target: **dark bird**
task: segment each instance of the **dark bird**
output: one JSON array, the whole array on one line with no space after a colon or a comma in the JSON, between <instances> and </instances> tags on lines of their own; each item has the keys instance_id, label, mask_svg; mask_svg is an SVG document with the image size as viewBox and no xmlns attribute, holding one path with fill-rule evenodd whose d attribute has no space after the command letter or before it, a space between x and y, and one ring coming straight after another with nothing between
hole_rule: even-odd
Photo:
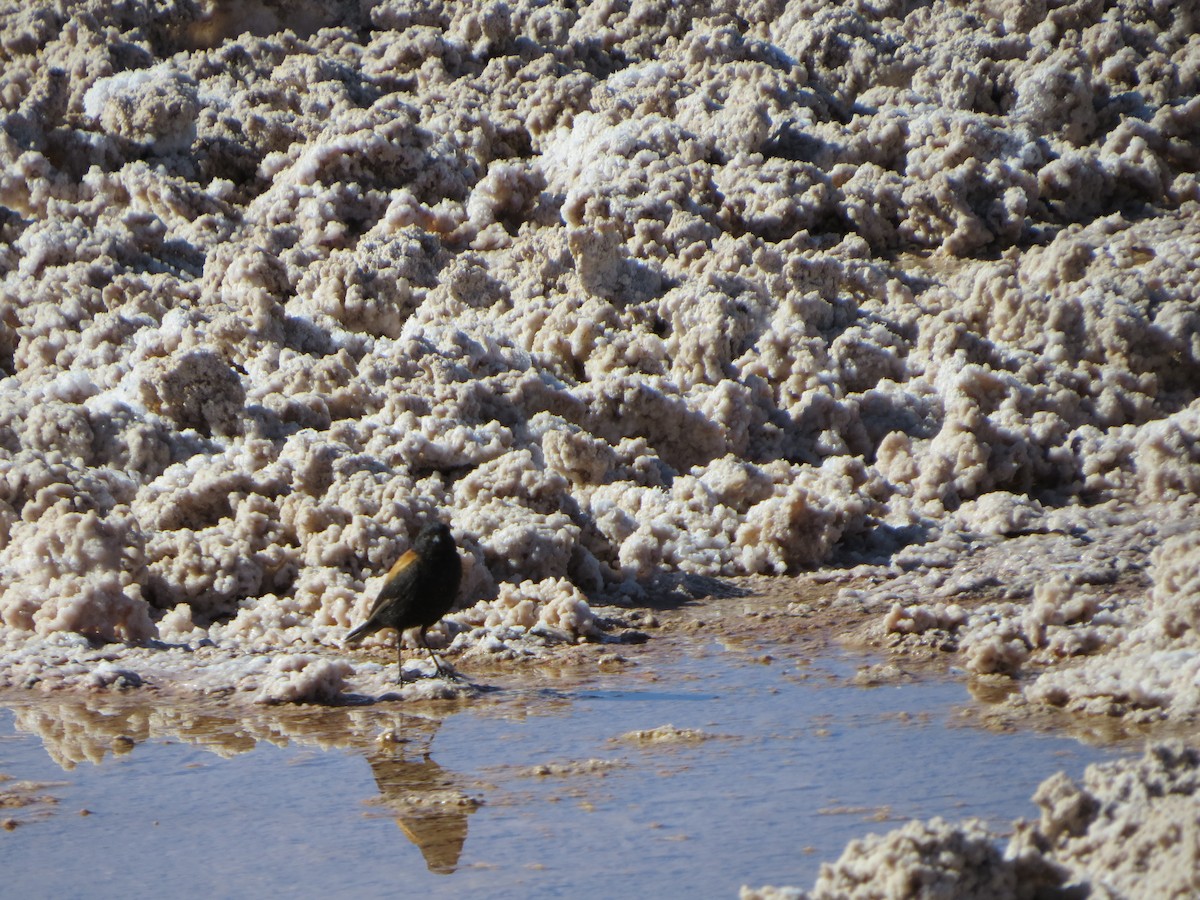
<instances>
[{"instance_id":1,"label":"dark bird","mask_svg":"<svg viewBox=\"0 0 1200 900\"><path fill-rule=\"evenodd\" d=\"M457 594L461 578L462 566L452 534L448 526L439 521L424 525L408 551L403 554L391 568L365 622L350 632L345 639L345 644L352 645L385 627L397 629L398 681L403 684L402 653L404 630L420 627L419 644L426 649L440 675L448 674L442 663L426 643L426 631L451 609Z\"/></svg>"}]
</instances>

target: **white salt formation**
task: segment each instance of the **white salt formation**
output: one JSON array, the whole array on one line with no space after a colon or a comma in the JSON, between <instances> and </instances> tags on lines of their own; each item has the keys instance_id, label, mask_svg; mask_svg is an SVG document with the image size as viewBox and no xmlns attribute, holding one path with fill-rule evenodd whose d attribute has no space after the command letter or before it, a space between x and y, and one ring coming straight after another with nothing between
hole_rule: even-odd
<instances>
[{"instance_id":1,"label":"white salt formation","mask_svg":"<svg viewBox=\"0 0 1200 900\"><path fill-rule=\"evenodd\" d=\"M1007 847L1002 849L999 836L974 819L956 825L940 819L909 823L882 836L874 835L851 842L837 863L823 865L813 891L773 887L741 889L741 900L818 900L822 898L946 897L967 900L1061 896L1144 897L1194 897L1200 890L1200 753L1174 745L1149 747L1141 758L1089 766L1079 786L1060 772L1042 783L1033 798L1041 810L1039 822L1017 821Z\"/></svg>"},{"instance_id":2,"label":"white salt formation","mask_svg":"<svg viewBox=\"0 0 1200 900\"><path fill-rule=\"evenodd\" d=\"M0 683L53 682L57 633L237 653L336 646L426 516L448 515L466 559L459 620L442 625L441 642L514 653L595 633L584 592L631 597L658 573L767 574L907 552L922 577L980 536L1052 533L1059 513L1111 502L1148 524L1130 567L1162 540L1156 525L1193 516L1200 483L1200 189L1198 181L1200 42L1185 16L1139 4L879 4L870 15L854 4L646 0L566 7L525 0L489 5L453 0L65 2L11 7L0 20L0 634L13 658ZM973 672L1014 673L1036 652L1091 653L1110 644L1102 628L1139 627L1114 601L1067 574L977 624L963 606L903 611L928 597L900 592L890 626L907 635L965 624L964 648ZM1196 660L1194 577L1159 559L1150 649L1185 655L1162 668L1160 687ZM269 699L325 697L364 674L359 668L232 675ZM1048 702L1076 702L1086 691L1045 675L1037 687ZM1102 630L1077 646L1059 632L1079 621Z\"/></svg>"},{"instance_id":3,"label":"white salt formation","mask_svg":"<svg viewBox=\"0 0 1200 900\"><path fill-rule=\"evenodd\" d=\"M1121 639L1109 652L1089 657L1076 666L1045 672L1025 690L1029 699L1095 714L1120 714L1130 718L1151 721L1164 718L1190 720L1200 716L1200 570L1200 533L1190 532L1168 539L1152 553L1150 571L1153 582L1149 605L1133 605L1125 617L1125 627L1114 633ZM1079 598L1072 596L1069 602L1078 608Z\"/></svg>"}]
</instances>

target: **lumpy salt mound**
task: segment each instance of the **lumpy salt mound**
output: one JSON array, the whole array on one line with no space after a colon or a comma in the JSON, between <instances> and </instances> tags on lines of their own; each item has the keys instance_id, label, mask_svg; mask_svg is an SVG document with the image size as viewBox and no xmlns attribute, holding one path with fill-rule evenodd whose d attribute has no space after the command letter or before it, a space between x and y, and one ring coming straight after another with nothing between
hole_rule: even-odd
<instances>
[{"instance_id":1,"label":"lumpy salt mound","mask_svg":"<svg viewBox=\"0 0 1200 900\"><path fill-rule=\"evenodd\" d=\"M336 698L342 692L346 676L354 670L346 662L317 659L303 654L296 654L273 662L256 697L256 701L264 703L297 702L327 702Z\"/></svg>"},{"instance_id":2,"label":"lumpy salt mound","mask_svg":"<svg viewBox=\"0 0 1200 900\"><path fill-rule=\"evenodd\" d=\"M1035 680L1025 691L1035 701L1082 711L1152 721L1168 718L1191 719L1200 714L1200 694L1195 687L1200 676L1200 616L1200 534L1189 532L1168 538L1151 554L1149 571L1153 582L1148 604L1130 609L1120 642L1108 652L1082 660L1078 665L1047 672Z\"/></svg>"},{"instance_id":3,"label":"lumpy salt mound","mask_svg":"<svg viewBox=\"0 0 1200 900\"><path fill-rule=\"evenodd\" d=\"M499 650L595 636L587 597L633 598L664 571L723 576L790 573L838 558L877 559L925 542L951 554L972 534L997 538L1052 531L1056 512L1079 505L1136 503L1156 520L1191 516L1200 486L1200 374L1197 41L1180 19L1136 4L1002 4L984 16L966 6L886 4L875 15L847 5L746 2L480 6L469 2L257 4L73 0L8 12L0 23L0 611L6 631L281 650L336 643L427 517L448 518L464 551L463 620L442 626L440 640ZM1043 597L1032 610L970 623L969 668L1000 675L1042 652L1083 653L1057 630L1106 612L1105 599ZM895 613L898 633L953 626L962 617L947 607ZM1156 594L1165 639L1182 641L1195 616Z\"/></svg>"},{"instance_id":4,"label":"lumpy salt mound","mask_svg":"<svg viewBox=\"0 0 1200 900\"><path fill-rule=\"evenodd\" d=\"M792 887L741 888L741 900L805 900L809 898L871 898L913 896L936 898L1009 898L1059 896L1193 897L1200 888L1200 817L1200 754L1177 743L1148 747L1142 758L1090 765L1079 785L1060 772L1041 783L1033 798L1041 810L1038 822L1018 821L1006 847L1001 845L1000 836L977 819L956 824L940 819L910 822L884 835L872 835L850 843L838 861L824 865L811 892Z\"/></svg>"},{"instance_id":5,"label":"lumpy salt mound","mask_svg":"<svg viewBox=\"0 0 1200 900\"><path fill-rule=\"evenodd\" d=\"M621 735L616 740L636 745L689 744L702 742L715 736L699 729L679 728L669 723L655 728L631 731Z\"/></svg>"}]
</instances>

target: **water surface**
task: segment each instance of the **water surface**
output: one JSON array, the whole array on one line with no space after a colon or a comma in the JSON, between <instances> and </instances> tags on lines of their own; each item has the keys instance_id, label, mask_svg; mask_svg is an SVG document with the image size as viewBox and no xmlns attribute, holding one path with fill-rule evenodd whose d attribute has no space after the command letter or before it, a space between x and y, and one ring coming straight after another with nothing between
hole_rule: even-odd
<instances>
[{"instance_id":1,"label":"water surface","mask_svg":"<svg viewBox=\"0 0 1200 900\"><path fill-rule=\"evenodd\" d=\"M936 678L866 689L848 681L863 659L838 653L806 665L782 657L766 664L713 645L642 668L562 686L551 676L489 692L483 702L441 710L394 703L350 710L314 708L192 714L138 707L109 711L22 700L0 714L0 791L29 780L33 794L58 800L0 811L21 824L0 835L6 896L28 896L219 897L288 891L291 895L605 897L647 894L733 897L741 884L812 885L820 862L836 858L849 840L914 818L980 816L997 826L1037 813L1029 798L1041 779L1060 769L1078 777L1086 764L1117 753L1034 732L995 733L963 725L955 707L972 702L961 682ZM648 743L622 736L667 725L705 737Z\"/></svg>"}]
</instances>

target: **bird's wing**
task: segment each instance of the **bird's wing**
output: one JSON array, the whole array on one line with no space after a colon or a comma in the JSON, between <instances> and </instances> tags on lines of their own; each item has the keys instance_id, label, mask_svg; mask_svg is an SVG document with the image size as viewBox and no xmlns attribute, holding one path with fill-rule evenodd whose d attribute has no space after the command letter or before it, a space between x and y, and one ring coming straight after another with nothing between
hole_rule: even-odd
<instances>
[{"instance_id":1,"label":"bird's wing","mask_svg":"<svg viewBox=\"0 0 1200 900\"><path fill-rule=\"evenodd\" d=\"M414 550L410 549L401 556L387 573L386 579L377 596L368 615L368 619L372 618L383 605L402 593L417 578L419 556Z\"/></svg>"},{"instance_id":2,"label":"bird's wing","mask_svg":"<svg viewBox=\"0 0 1200 900\"><path fill-rule=\"evenodd\" d=\"M419 556L413 549L409 549L396 561L387 574L387 578L388 582L397 577L407 570L419 560Z\"/></svg>"}]
</instances>

